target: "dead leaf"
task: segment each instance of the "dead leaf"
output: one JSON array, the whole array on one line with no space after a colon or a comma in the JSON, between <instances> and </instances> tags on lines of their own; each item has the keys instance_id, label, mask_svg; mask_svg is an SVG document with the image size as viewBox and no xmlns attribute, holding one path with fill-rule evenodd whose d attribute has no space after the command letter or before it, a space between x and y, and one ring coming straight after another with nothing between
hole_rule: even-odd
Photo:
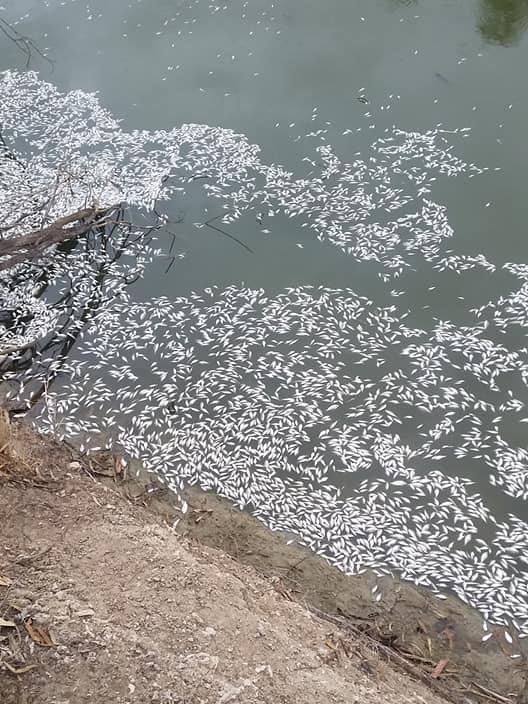
<instances>
[{"instance_id":1,"label":"dead leaf","mask_svg":"<svg viewBox=\"0 0 528 704\"><path fill-rule=\"evenodd\" d=\"M36 643L44 647L52 647L56 645L51 638L47 630L43 628L37 626L33 626L32 619L28 619L24 622L24 626L30 638Z\"/></svg>"},{"instance_id":2,"label":"dead leaf","mask_svg":"<svg viewBox=\"0 0 528 704\"><path fill-rule=\"evenodd\" d=\"M35 664L18 667L15 667L4 661L0 661L0 665L5 666L11 673L16 674L23 674L28 672L37 667Z\"/></svg>"},{"instance_id":3,"label":"dead leaf","mask_svg":"<svg viewBox=\"0 0 528 704\"><path fill-rule=\"evenodd\" d=\"M431 671L431 676L434 680L440 677L447 665L449 661L448 659L441 659L434 668L432 672Z\"/></svg>"},{"instance_id":4,"label":"dead leaf","mask_svg":"<svg viewBox=\"0 0 528 704\"><path fill-rule=\"evenodd\" d=\"M0 575L0 586L9 586L12 584L12 580L4 576Z\"/></svg>"},{"instance_id":5,"label":"dead leaf","mask_svg":"<svg viewBox=\"0 0 528 704\"><path fill-rule=\"evenodd\" d=\"M16 628L16 625L14 621L10 620L6 620L2 618L0 618L0 627L15 628Z\"/></svg>"}]
</instances>

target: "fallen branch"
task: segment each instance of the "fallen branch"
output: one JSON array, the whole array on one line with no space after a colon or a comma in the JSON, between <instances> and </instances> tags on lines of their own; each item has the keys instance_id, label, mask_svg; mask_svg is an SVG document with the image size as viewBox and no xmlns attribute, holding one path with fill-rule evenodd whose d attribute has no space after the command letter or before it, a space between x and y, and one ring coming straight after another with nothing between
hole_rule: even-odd
<instances>
[{"instance_id":1,"label":"fallen branch","mask_svg":"<svg viewBox=\"0 0 528 704\"><path fill-rule=\"evenodd\" d=\"M11 237L0 241L0 271L6 270L19 263L38 257L48 248L53 245L70 240L87 233L94 228L104 226L110 217L120 206L115 205L107 208L92 207L79 210L71 214L58 219L49 225L27 234L16 237Z\"/></svg>"}]
</instances>

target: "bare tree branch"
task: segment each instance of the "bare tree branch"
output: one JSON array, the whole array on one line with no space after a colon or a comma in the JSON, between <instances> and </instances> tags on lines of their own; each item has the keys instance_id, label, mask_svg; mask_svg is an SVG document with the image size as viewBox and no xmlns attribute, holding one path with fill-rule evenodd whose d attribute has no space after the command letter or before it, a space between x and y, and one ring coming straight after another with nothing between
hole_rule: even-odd
<instances>
[{"instance_id":1,"label":"bare tree branch","mask_svg":"<svg viewBox=\"0 0 528 704\"><path fill-rule=\"evenodd\" d=\"M52 245L83 235L92 229L104 225L113 212L121 206L117 206L101 209L94 207L86 208L58 219L46 227L39 229L28 234L10 238L0 241L0 257L9 257L0 262L0 271L8 269L14 265L41 255L43 251ZM72 227L65 226L73 223Z\"/></svg>"},{"instance_id":2,"label":"bare tree branch","mask_svg":"<svg viewBox=\"0 0 528 704\"><path fill-rule=\"evenodd\" d=\"M26 68L27 70L30 66L32 58L34 52L50 64L52 73L54 69L54 63L38 46L31 38L21 34L8 22L4 19L0 17L0 32L4 34L9 40L13 42L18 49L26 56Z\"/></svg>"}]
</instances>

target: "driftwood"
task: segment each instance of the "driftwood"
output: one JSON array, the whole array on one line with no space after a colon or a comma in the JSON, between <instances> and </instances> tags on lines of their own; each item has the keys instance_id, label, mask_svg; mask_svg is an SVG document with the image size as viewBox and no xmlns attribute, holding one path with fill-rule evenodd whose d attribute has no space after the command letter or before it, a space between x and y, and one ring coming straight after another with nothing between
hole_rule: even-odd
<instances>
[{"instance_id":1,"label":"driftwood","mask_svg":"<svg viewBox=\"0 0 528 704\"><path fill-rule=\"evenodd\" d=\"M0 271L6 270L17 264L28 260L37 258L50 246L73 239L86 233L95 228L103 226L107 223L112 213L116 211L120 206L112 206L104 209L95 207L85 208L58 219L49 225L27 234L0 240Z\"/></svg>"}]
</instances>

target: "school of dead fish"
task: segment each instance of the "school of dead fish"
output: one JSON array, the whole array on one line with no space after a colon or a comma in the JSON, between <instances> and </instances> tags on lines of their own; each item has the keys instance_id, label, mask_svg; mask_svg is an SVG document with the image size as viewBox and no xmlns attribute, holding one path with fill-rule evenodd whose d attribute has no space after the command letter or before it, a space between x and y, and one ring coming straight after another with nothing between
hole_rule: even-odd
<instances>
[{"instance_id":1,"label":"school of dead fish","mask_svg":"<svg viewBox=\"0 0 528 704\"><path fill-rule=\"evenodd\" d=\"M349 288L302 285L277 293L241 286L214 287L172 299L162 297L140 302L130 300L125 281L143 273L153 258L167 256L162 245L129 244L126 257L108 263L106 252L79 250L49 260L54 296L42 297L33 271L23 265L0 277L1 304L33 315L25 330L0 328L1 364L11 348L48 336L81 335L69 358L38 355L31 370L3 373L5 396L30 403L35 384L50 382L45 407L35 420L40 429L75 441L87 452L107 447L139 460L177 492L188 483L216 492L265 521L272 529L288 531L348 574L372 569L381 574L396 573L441 595L449 590L480 611L486 621L515 627L520 637L528 634L528 524L513 514L493 508L493 498L503 494L523 503L528 497L528 453L522 446L527 412L528 356L521 337L528 324L528 264L511 262L499 269L513 284L504 294L465 309L461 322L433 318L427 326L420 325L405 295L406 275L418 268L429 273L432 307L435 289L449 288L447 275L496 277L499 268L483 255L457 253L446 207L434 200L434 182L439 177L473 178L489 170L457 158L453 145L470 134L469 128L409 132L393 127L372 141L367 158L357 151L349 162L331 145L332 133L313 108L313 130L294 139L307 144L302 177L262 158L258 147L230 129L188 123L169 130L126 132L95 96L79 90L64 94L32 72L6 72L0 76L0 114L3 130L17 145L21 159L1 159L0 216L11 223L29 204L45 204L52 188L55 196L48 213L51 219L93 202L106 206L120 201L146 213L182 196L198 174L208 175L199 185L208 199L225 210L222 227L251 213L267 235L275 217L289 217L357 262L374 263L390 302L381 305ZM98 290L97 311L89 318L74 316L89 304ZM104 265L104 292L95 288ZM478 484L486 484L487 502L479 495ZM211 12L227 11L227 7L212 3ZM68 292L68 310L57 303ZM272 27L273 14L258 19Z\"/></svg>"}]
</instances>

